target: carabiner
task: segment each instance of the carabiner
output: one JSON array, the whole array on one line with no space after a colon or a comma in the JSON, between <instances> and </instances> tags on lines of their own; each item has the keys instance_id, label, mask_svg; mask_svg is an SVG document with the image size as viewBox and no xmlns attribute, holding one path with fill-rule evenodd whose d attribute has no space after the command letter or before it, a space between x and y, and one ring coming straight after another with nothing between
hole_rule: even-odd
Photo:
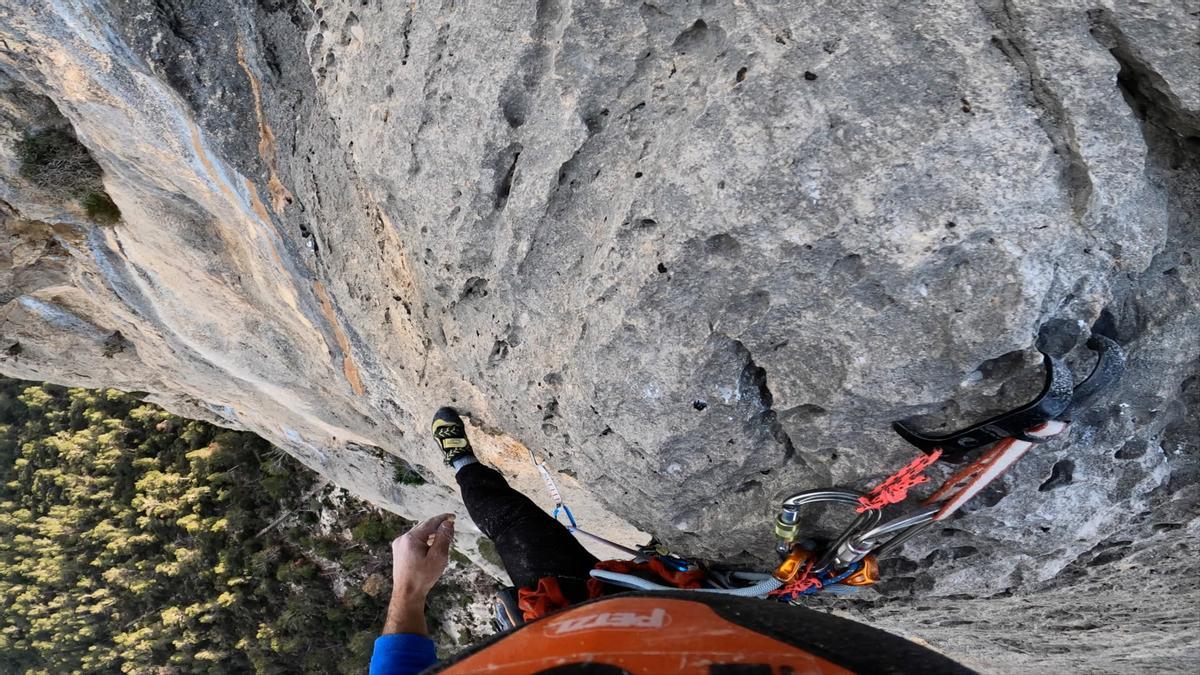
<instances>
[{"instance_id":1,"label":"carabiner","mask_svg":"<svg viewBox=\"0 0 1200 675\"><path fill-rule=\"evenodd\" d=\"M799 537L799 511L801 507L822 502L832 502L859 507L863 493L854 490L838 489L817 489L803 491L792 495L783 501L780 513L775 522L775 529L777 537L777 552L786 557ZM879 510L868 510L860 513L850 525L814 561L812 571L818 573L830 566L841 547L860 530L874 528L882 517ZM835 566L840 570L846 566Z\"/></svg>"},{"instance_id":2,"label":"carabiner","mask_svg":"<svg viewBox=\"0 0 1200 675\"><path fill-rule=\"evenodd\" d=\"M897 518L875 526L846 540L835 553L834 564L838 567L845 567L864 559L869 555L881 556L915 535L933 522L942 505L940 503L922 509L909 515Z\"/></svg>"}]
</instances>

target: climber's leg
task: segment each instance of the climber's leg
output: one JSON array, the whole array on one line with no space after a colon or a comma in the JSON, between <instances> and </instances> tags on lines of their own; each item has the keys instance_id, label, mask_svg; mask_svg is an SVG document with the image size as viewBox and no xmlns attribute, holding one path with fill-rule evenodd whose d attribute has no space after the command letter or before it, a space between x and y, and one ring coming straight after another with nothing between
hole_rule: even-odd
<instances>
[{"instance_id":1,"label":"climber's leg","mask_svg":"<svg viewBox=\"0 0 1200 675\"><path fill-rule=\"evenodd\" d=\"M507 572L515 585L525 588L536 588L541 577L557 577L564 593L569 599L577 601L586 598L586 583L590 571L598 561L576 539L566 528L525 496L510 487L500 473L478 462L473 453L460 416L451 408L442 408L435 413L432 430L448 464L454 468L467 510L478 527L492 541Z\"/></svg>"},{"instance_id":2,"label":"climber's leg","mask_svg":"<svg viewBox=\"0 0 1200 675\"><path fill-rule=\"evenodd\" d=\"M510 487L500 473L477 462L462 467L456 474L467 510L478 527L493 543L514 585L525 588L535 588L541 577L557 577L567 598L580 599L586 597L586 583L590 571L599 560L589 553L567 529L524 495Z\"/></svg>"}]
</instances>

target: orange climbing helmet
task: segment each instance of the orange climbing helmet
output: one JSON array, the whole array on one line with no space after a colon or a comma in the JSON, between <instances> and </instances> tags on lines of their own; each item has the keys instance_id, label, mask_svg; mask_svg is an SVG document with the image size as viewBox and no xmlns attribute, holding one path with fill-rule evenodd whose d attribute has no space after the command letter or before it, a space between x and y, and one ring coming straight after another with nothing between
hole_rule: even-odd
<instances>
[{"instance_id":1,"label":"orange climbing helmet","mask_svg":"<svg viewBox=\"0 0 1200 675\"><path fill-rule=\"evenodd\" d=\"M891 672L952 673L971 672L949 659L909 641L854 622L787 604L693 591L668 593L626 593L602 598L568 608L498 636L430 671L446 673L551 673L561 675L576 673L693 673L705 675L723 673L827 674Z\"/></svg>"}]
</instances>

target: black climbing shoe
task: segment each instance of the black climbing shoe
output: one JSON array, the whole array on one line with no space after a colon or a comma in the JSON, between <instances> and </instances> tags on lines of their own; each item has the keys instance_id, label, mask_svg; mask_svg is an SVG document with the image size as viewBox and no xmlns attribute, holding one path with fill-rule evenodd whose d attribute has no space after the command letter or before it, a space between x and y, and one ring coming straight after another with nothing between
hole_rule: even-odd
<instances>
[{"instance_id":1,"label":"black climbing shoe","mask_svg":"<svg viewBox=\"0 0 1200 675\"><path fill-rule=\"evenodd\" d=\"M452 407L443 407L438 409L433 418L432 427L433 437L438 443L444 456L446 464L451 464L456 460L464 456L473 455L473 451L467 438L463 421L457 412Z\"/></svg>"}]
</instances>

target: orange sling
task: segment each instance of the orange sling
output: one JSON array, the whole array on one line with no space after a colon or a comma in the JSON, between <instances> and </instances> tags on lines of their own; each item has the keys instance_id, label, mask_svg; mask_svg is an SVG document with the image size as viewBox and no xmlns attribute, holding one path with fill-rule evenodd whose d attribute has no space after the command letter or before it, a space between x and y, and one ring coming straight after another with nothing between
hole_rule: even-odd
<instances>
[{"instance_id":1,"label":"orange sling","mask_svg":"<svg viewBox=\"0 0 1200 675\"><path fill-rule=\"evenodd\" d=\"M681 589L699 589L706 572L697 566L687 571L681 571L665 564L661 558L656 557L644 562L638 562L622 560L611 560L598 562L594 569L631 574L652 580L661 581ZM564 595L556 577L542 577L536 589L518 589L518 607L522 612L525 621L533 621L566 608L572 604ZM588 594L587 599L597 599L605 594L604 583L592 577L587 583Z\"/></svg>"}]
</instances>

